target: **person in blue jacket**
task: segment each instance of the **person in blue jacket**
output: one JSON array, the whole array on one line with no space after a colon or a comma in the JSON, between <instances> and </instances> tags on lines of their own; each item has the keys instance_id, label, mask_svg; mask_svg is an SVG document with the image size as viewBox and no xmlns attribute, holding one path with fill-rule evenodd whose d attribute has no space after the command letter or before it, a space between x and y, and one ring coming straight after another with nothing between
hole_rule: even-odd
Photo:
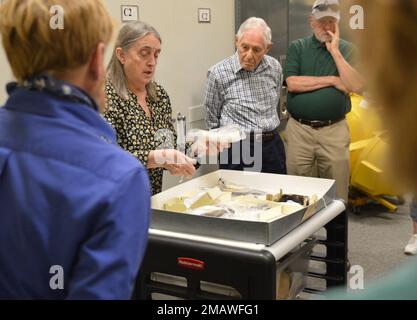
<instances>
[{"instance_id":1,"label":"person in blue jacket","mask_svg":"<svg viewBox=\"0 0 417 320\"><path fill-rule=\"evenodd\" d=\"M114 131L98 112L104 110L104 53L113 29L111 18L100 0L8 0L0 8L0 33L6 54L17 82L7 85L9 97L4 107L0 109L0 299L130 299L135 280L146 247L150 215L150 186L146 170L137 160L118 146Z\"/></svg>"}]
</instances>

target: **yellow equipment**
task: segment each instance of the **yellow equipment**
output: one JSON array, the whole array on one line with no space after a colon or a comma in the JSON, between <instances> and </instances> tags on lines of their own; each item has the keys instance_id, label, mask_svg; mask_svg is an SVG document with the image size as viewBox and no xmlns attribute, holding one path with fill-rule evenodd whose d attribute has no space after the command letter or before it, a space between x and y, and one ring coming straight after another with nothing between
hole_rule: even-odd
<instances>
[{"instance_id":1,"label":"yellow equipment","mask_svg":"<svg viewBox=\"0 0 417 320\"><path fill-rule=\"evenodd\" d=\"M378 113L378 109L369 106L368 102L362 96L351 94L352 107L352 111L346 116L350 127L351 135L350 155L351 165L351 189L357 189L367 197L351 198L348 201L356 212L361 205L367 204L368 200L373 200L385 206L391 211L396 211L397 207L383 196L390 196L394 197L398 194L391 186L386 170L384 170L388 152L388 145L384 134L381 130L381 121Z\"/></svg>"}]
</instances>

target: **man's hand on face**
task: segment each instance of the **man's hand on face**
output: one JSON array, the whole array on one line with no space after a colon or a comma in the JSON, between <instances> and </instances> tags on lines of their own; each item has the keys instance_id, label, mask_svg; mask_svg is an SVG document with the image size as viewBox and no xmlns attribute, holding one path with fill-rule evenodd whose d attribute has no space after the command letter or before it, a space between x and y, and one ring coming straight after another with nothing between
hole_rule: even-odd
<instances>
[{"instance_id":1,"label":"man's hand on face","mask_svg":"<svg viewBox=\"0 0 417 320\"><path fill-rule=\"evenodd\" d=\"M328 31L328 33L331 37L331 40L328 42L326 42L326 47L329 52L333 55L339 52L340 36L340 32L338 23L335 23L335 33Z\"/></svg>"}]
</instances>

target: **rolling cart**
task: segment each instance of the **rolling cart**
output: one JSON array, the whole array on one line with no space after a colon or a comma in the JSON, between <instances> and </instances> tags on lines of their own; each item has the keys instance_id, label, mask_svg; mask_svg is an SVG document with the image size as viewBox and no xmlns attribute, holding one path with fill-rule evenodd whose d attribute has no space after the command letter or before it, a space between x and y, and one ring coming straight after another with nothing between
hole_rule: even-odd
<instances>
[{"instance_id":1,"label":"rolling cart","mask_svg":"<svg viewBox=\"0 0 417 320\"><path fill-rule=\"evenodd\" d=\"M311 294L325 294L325 291L314 288L305 287L305 281L298 281L296 276L320 278L326 282L326 289L338 286L347 286L347 217L344 202L335 199L331 204L319 212L275 243L269 246L265 245L220 239L190 234L151 229L149 235L149 242L146 254L136 282L135 295L137 299L167 298L201 300L241 299L246 300L274 300L279 298L280 286L290 279L293 284L286 289L293 292L292 299L302 290ZM326 265L325 273L308 272L309 261L317 261ZM326 256L318 256L312 253L317 243L326 247ZM325 239L316 238L315 234L323 227L327 230ZM291 274L291 279L287 276L284 280L283 275L287 269Z\"/></svg>"}]
</instances>

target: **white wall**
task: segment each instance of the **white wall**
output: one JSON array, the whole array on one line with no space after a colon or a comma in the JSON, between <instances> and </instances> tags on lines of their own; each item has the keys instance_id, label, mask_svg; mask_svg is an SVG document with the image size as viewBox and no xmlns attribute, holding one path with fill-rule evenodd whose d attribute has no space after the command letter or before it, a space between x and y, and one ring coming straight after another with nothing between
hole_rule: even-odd
<instances>
[{"instance_id":1,"label":"white wall","mask_svg":"<svg viewBox=\"0 0 417 320\"><path fill-rule=\"evenodd\" d=\"M3 106L7 98L7 95L5 87L7 83L14 79L6 57L5 51L4 51L1 40L1 35L0 38L0 107ZM0 4L2 4L3 0L0 0Z\"/></svg>"},{"instance_id":2,"label":"white wall","mask_svg":"<svg viewBox=\"0 0 417 320\"><path fill-rule=\"evenodd\" d=\"M121 5L139 5L139 19L148 22L158 30L162 38L162 51L157 69L156 79L167 91L171 99L174 115L179 112L186 115L190 119L189 109L196 106L200 106L203 102L207 71L210 66L232 54L234 50L234 0L104 0L111 14L121 26ZM7 97L4 87L6 83L12 79L12 75L2 48L0 48L0 106L4 103ZM211 23L198 23L198 8L211 8ZM164 187L168 187L176 183L178 179L169 179L164 183ZM203 127L203 121L196 121L189 124L189 127ZM110 44L107 54L109 58L113 49L113 44ZM197 108L195 114L201 114L201 109Z\"/></svg>"},{"instance_id":3,"label":"white wall","mask_svg":"<svg viewBox=\"0 0 417 320\"><path fill-rule=\"evenodd\" d=\"M12 73L7 61L6 55L5 53L2 45L0 45L0 106L3 106L7 98L7 95L5 87L7 83L13 80ZM1 38L0 36L0 40L1 42Z\"/></svg>"},{"instance_id":4,"label":"white wall","mask_svg":"<svg viewBox=\"0 0 417 320\"><path fill-rule=\"evenodd\" d=\"M179 111L188 115L187 111L189 107L202 104L207 71L210 66L233 53L234 49L234 0L142 0L138 1L126 0L106 0L108 6L114 17L120 21L120 4L139 4L139 18L153 25L160 32L162 39L162 51L157 69L156 79L167 91L172 101L174 113ZM198 23L197 18L198 8L211 8L212 24Z\"/></svg>"},{"instance_id":5,"label":"white wall","mask_svg":"<svg viewBox=\"0 0 417 320\"><path fill-rule=\"evenodd\" d=\"M213 64L234 52L234 0L106 0L107 5L113 17L120 23L121 14L120 5L139 5L139 18L153 25L161 34L163 41L163 51L161 55L157 73L157 80L163 85L170 95L175 113L179 111L185 113L189 107L201 104L203 100L203 91L207 69ZM5 84L13 79L3 48L0 45L0 106L6 99ZM212 24L197 24L197 8L211 8ZM108 55L111 55L112 45L108 49Z\"/></svg>"}]
</instances>

